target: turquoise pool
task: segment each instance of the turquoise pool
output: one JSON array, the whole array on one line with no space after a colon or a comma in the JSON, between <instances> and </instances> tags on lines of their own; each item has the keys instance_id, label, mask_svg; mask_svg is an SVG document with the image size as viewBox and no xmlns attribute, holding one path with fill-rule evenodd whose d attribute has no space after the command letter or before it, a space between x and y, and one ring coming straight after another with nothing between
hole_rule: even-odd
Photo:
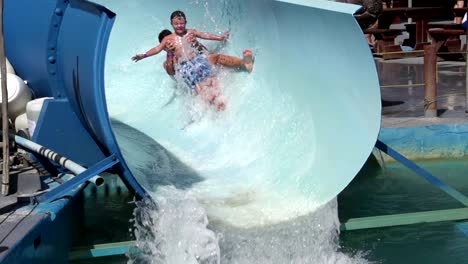
<instances>
[{"instance_id":1,"label":"turquoise pool","mask_svg":"<svg viewBox=\"0 0 468 264\"><path fill-rule=\"evenodd\" d=\"M325 256L325 263L334 263L334 257L342 253L348 256L349 262L337 261L336 263L464 263L468 255L468 224L464 222L446 222L342 232L336 241L336 252ZM383 170L372 162L368 162L353 181L338 197L338 211L340 220L344 221L348 218L444 209L459 208L463 206L459 203L398 163L388 163ZM122 188L120 192L115 188L99 190L95 192L90 187L87 191L85 206L86 210L85 233L74 245L106 243L136 239L131 231L133 226L132 220L135 206L132 202L132 196ZM468 180L465 175L468 170L468 159L419 161L418 164L464 194L468 194ZM98 258L93 260L77 261L71 263L128 263L125 256ZM239 263L224 261L220 263ZM221 256L224 248L221 244ZM225 246L225 250L233 250Z\"/></svg>"},{"instance_id":2,"label":"turquoise pool","mask_svg":"<svg viewBox=\"0 0 468 264\"><path fill-rule=\"evenodd\" d=\"M465 263L468 256L468 222L450 222L423 224L342 232L340 236L340 244L344 252L364 252L367 260L379 263ZM397 163L389 163L382 169L368 162L365 167L344 191L339 196L339 214L341 222L351 218L425 211L458 208L463 208L462 204L458 202L405 167ZM418 161L419 165L464 194L468 196L468 159L453 159L447 160Z\"/></svg>"}]
</instances>

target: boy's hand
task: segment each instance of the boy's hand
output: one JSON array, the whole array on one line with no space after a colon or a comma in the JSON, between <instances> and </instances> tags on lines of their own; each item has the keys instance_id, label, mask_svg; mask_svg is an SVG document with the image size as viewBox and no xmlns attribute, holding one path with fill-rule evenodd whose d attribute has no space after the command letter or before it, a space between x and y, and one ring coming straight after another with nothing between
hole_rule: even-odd
<instances>
[{"instance_id":1,"label":"boy's hand","mask_svg":"<svg viewBox=\"0 0 468 264\"><path fill-rule=\"evenodd\" d=\"M226 41L229 37L230 35L230 31L225 31L223 35L223 39L224 37L223 41Z\"/></svg>"},{"instance_id":2,"label":"boy's hand","mask_svg":"<svg viewBox=\"0 0 468 264\"><path fill-rule=\"evenodd\" d=\"M192 43L196 42L196 39L195 32L191 30L187 32L187 34L186 38L188 43Z\"/></svg>"},{"instance_id":3,"label":"boy's hand","mask_svg":"<svg viewBox=\"0 0 468 264\"><path fill-rule=\"evenodd\" d=\"M171 53L173 53L175 49L174 43L171 41L167 41L166 45L165 46L165 51Z\"/></svg>"},{"instance_id":4,"label":"boy's hand","mask_svg":"<svg viewBox=\"0 0 468 264\"><path fill-rule=\"evenodd\" d=\"M146 57L146 54L137 54L131 58L133 59L132 60L135 62L137 62L142 59Z\"/></svg>"}]
</instances>

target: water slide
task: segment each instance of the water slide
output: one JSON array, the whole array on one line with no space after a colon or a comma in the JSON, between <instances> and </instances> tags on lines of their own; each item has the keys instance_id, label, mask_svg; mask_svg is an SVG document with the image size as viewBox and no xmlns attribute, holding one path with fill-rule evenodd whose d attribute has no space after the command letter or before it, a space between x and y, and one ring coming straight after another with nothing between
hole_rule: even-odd
<instances>
[{"instance_id":1,"label":"water slide","mask_svg":"<svg viewBox=\"0 0 468 264\"><path fill-rule=\"evenodd\" d=\"M5 34L7 55L18 75L27 80L36 97L55 97L46 103L41 113L48 116L47 120L40 119L32 139L88 167L112 155L120 161L113 171L121 174L128 187L140 196L150 195L157 200L180 192L193 198L202 206L211 222L220 222L234 227L247 228L280 223L306 215L333 199L353 178L367 159L375 143L380 126L380 96L377 75L371 53L359 27L352 15L358 6L318 0L261 0L153 1L98 0L99 5L79 0L11 0L5 2ZM143 53L156 44L159 31L165 28L171 29L169 15L178 8L187 14L188 27L219 34L229 29L230 37L226 43L202 41L212 52L241 56L244 49L251 49L255 56L254 70L250 73L220 68L217 76L226 106L225 111L217 112L197 96L190 94L184 85L166 75L161 66L165 57L163 53L135 63L130 59L135 53Z\"/></svg>"},{"instance_id":2,"label":"water slide","mask_svg":"<svg viewBox=\"0 0 468 264\"><path fill-rule=\"evenodd\" d=\"M318 0L272 1L162 1L142 0L138 1L100 0L96 1L117 13L117 17L108 45L105 76L109 112L114 121L114 129L125 158L139 183L155 196L165 187L172 186L193 196L202 204L211 220L218 220L234 226L249 227L276 223L310 213L336 196L353 178L367 159L375 143L380 126L380 96L377 76L372 56L361 30L352 15L358 6ZM168 76L161 67L166 54L160 54L135 63L129 59L135 54L143 53L158 43L157 34L165 28L172 30L169 17L172 12L179 9L187 14L187 27L218 34L230 30L230 38L226 43L202 41L213 53L222 53L241 57L243 49L251 49L255 55L254 71L250 72L221 69L218 76L226 107L226 111L218 112L200 99L189 94L186 87Z\"/></svg>"},{"instance_id":3,"label":"water slide","mask_svg":"<svg viewBox=\"0 0 468 264\"><path fill-rule=\"evenodd\" d=\"M45 102L32 137L35 141L93 170L117 162L111 171L120 174L126 185L140 197L150 196L157 206L147 200L138 207L135 225L139 246L152 253L130 259L147 258L152 261L161 257L168 263L196 263L201 259L209 263L304 263L323 263L334 259L336 263L349 263L348 258L337 253L336 237L339 223L334 198L353 178L365 162L375 143L380 126L380 96L377 75L372 56L360 29L352 15L358 6L318 0L258 0L154 1L96 0L97 4L81 0L6 0L4 13L6 53L18 76L27 81L35 97L54 97ZM187 13L188 27L219 34L229 29L231 38L226 42L202 41L211 52L242 56L243 49L251 49L255 56L254 71L249 72L220 68L217 76L226 106L225 111L218 112L198 97L190 94L184 85L166 75L162 67L164 53L135 63L129 58L157 44L157 34L164 28L171 29L169 14L178 9Z\"/></svg>"}]
</instances>

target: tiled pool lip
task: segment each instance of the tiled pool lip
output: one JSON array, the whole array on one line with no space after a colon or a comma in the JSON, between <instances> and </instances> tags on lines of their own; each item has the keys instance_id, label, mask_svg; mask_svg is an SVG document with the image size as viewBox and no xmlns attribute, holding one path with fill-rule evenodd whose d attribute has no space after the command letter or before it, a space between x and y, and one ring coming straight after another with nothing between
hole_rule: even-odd
<instances>
[{"instance_id":1,"label":"tiled pool lip","mask_svg":"<svg viewBox=\"0 0 468 264\"><path fill-rule=\"evenodd\" d=\"M382 122L382 127L379 134L379 139L410 159L456 158L460 158L468 155L468 119L462 118L384 118ZM388 156L384 155L384 159L391 160Z\"/></svg>"}]
</instances>

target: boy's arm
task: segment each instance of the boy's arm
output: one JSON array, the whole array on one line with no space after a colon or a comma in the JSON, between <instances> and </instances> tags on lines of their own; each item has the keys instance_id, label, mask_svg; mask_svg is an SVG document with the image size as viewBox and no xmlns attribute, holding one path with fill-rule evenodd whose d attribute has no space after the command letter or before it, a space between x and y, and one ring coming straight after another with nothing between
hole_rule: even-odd
<instances>
[{"instance_id":1,"label":"boy's arm","mask_svg":"<svg viewBox=\"0 0 468 264\"><path fill-rule=\"evenodd\" d=\"M163 40L159 45L152 48L143 54L136 54L136 55L132 57L132 60L136 62L140 60L157 54L161 52L164 48L166 44L167 43Z\"/></svg>"},{"instance_id":2,"label":"boy's arm","mask_svg":"<svg viewBox=\"0 0 468 264\"><path fill-rule=\"evenodd\" d=\"M193 33L195 37L208 40L225 41L229 38L229 31L227 31L221 36L205 32L201 32L194 30L193 29Z\"/></svg>"}]
</instances>

